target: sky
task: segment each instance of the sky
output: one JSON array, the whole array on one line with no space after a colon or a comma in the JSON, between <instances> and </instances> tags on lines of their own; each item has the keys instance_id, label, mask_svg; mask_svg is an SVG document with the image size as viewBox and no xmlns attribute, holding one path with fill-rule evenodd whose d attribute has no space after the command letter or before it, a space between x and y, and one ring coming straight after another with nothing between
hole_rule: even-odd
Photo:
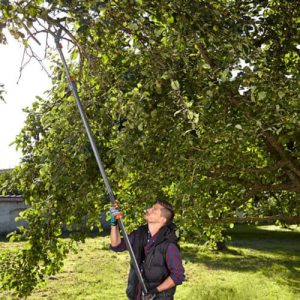
<instances>
[{"instance_id":1,"label":"sky","mask_svg":"<svg viewBox=\"0 0 300 300\"><path fill-rule=\"evenodd\" d=\"M10 145L14 140L16 136L20 131L25 121L26 115L22 110L26 107L30 106L35 99L36 96L43 96L44 91L50 88L51 79L48 76L37 61L32 59L22 72L21 78L17 84L20 74L20 69L23 53L23 46L17 41L7 35L9 44L5 45L0 44L0 83L5 84L4 88L6 92L4 96L6 103L5 103L0 100L0 169L12 168L19 164L21 153L17 151L15 145ZM36 45L35 50L42 57L43 46Z\"/></svg>"}]
</instances>

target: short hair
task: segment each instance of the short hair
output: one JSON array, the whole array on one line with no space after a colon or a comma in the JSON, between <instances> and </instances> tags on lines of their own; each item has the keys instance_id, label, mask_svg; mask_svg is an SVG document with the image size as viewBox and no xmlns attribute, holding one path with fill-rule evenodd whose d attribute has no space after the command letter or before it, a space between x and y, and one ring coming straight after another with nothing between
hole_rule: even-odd
<instances>
[{"instance_id":1,"label":"short hair","mask_svg":"<svg viewBox=\"0 0 300 300\"><path fill-rule=\"evenodd\" d=\"M169 202L162 200L157 200L156 203L161 205L163 208L162 210L161 208L162 215L167 219L166 224L168 224L172 222L175 214L174 211L173 207Z\"/></svg>"}]
</instances>

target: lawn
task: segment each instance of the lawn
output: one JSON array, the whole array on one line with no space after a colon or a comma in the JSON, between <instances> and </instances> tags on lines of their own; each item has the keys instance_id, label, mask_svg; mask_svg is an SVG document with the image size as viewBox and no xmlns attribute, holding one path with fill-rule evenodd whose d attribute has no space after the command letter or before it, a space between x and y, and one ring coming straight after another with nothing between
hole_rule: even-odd
<instances>
[{"instance_id":1,"label":"lawn","mask_svg":"<svg viewBox=\"0 0 300 300\"><path fill-rule=\"evenodd\" d=\"M300 299L300 231L299 227L292 231L288 230L282 230L274 226L239 226L231 231L232 239L226 252L210 252L196 245L184 243L181 244L183 260L187 279L184 284L178 287L175 299L203 299L207 300L216 299L276 299L285 300ZM109 250L109 237L96 237L87 239L86 243L78 245L78 253L69 255L61 272L55 276L49 277L44 285L35 290L28 300L39 299L119 299L126 299L125 292L129 262L128 253L115 253ZM19 245L6 242L0 242L0 249L8 249ZM15 299L10 293L0 293L0 299Z\"/></svg>"}]
</instances>

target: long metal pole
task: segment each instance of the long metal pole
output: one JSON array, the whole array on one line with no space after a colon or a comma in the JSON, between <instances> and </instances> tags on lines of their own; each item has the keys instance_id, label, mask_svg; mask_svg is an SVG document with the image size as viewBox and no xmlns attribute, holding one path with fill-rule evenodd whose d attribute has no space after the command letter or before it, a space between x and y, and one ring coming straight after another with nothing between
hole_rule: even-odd
<instances>
[{"instance_id":1,"label":"long metal pole","mask_svg":"<svg viewBox=\"0 0 300 300\"><path fill-rule=\"evenodd\" d=\"M61 31L60 29L55 37L56 47L59 53L64 66L69 87L74 97L87 134L95 157L106 188L110 199L113 206L116 202L116 200L110 185L101 159L97 148L95 142L93 135L90 128L89 123L81 103L77 90L76 84L72 79L70 75L69 69L62 51L62 46L60 43ZM140 282L142 286L143 291L146 295L147 289L140 270L136 259L122 220L123 219L118 219L118 225L121 230L124 239L132 261L133 262L133 266Z\"/></svg>"}]
</instances>

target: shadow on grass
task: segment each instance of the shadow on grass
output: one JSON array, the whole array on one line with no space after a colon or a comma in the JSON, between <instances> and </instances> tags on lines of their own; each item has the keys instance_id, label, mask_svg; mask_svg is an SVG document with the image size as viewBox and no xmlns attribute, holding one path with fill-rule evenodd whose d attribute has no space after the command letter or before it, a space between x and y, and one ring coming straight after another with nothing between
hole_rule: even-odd
<instances>
[{"instance_id":1,"label":"shadow on grass","mask_svg":"<svg viewBox=\"0 0 300 300\"><path fill-rule=\"evenodd\" d=\"M240 239L254 239L261 238L259 239L266 238L277 239L281 239L300 238L300 231L292 230L266 230L263 226L247 225L236 225L233 229L229 229L225 232L227 233L233 237Z\"/></svg>"},{"instance_id":2,"label":"shadow on grass","mask_svg":"<svg viewBox=\"0 0 300 300\"><path fill-rule=\"evenodd\" d=\"M231 240L229 243L229 245L239 248L245 248L270 253L274 255L291 256L296 256L300 257L300 232L292 231L271 231L250 226L248 230L244 227L237 228L236 232L233 230L226 232L231 236Z\"/></svg>"},{"instance_id":3,"label":"shadow on grass","mask_svg":"<svg viewBox=\"0 0 300 300\"><path fill-rule=\"evenodd\" d=\"M182 246L182 255L184 260L205 265L208 270L224 270L236 272L241 272L260 273L269 278L271 278L281 285L288 285L295 293L300 293L300 232L294 232L270 231L266 230L253 228L239 228L235 231L233 230L227 233L232 237L232 241L228 244L229 248L221 252L210 253L208 252L200 252L199 248L186 246Z\"/></svg>"},{"instance_id":4,"label":"shadow on grass","mask_svg":"<svg viewBox=\"0 0 300 300\"><path fill-rule=\"evenodd\" d=\"M273 259L267 258L248 255L237 255L233 257L225 257L227 256L219 257L214 257L206 255L201 255L203 256L195 258L191 257L190 258L191 261L205 265L209 270L224 270L236 272L249 272L256 273L258 272L269 278L271 278L281 284L287 285L296 292L300 292L300 259L295 260L293 261L288 259L288 257L285 259Z\"/></svg>"}]
</instances>

